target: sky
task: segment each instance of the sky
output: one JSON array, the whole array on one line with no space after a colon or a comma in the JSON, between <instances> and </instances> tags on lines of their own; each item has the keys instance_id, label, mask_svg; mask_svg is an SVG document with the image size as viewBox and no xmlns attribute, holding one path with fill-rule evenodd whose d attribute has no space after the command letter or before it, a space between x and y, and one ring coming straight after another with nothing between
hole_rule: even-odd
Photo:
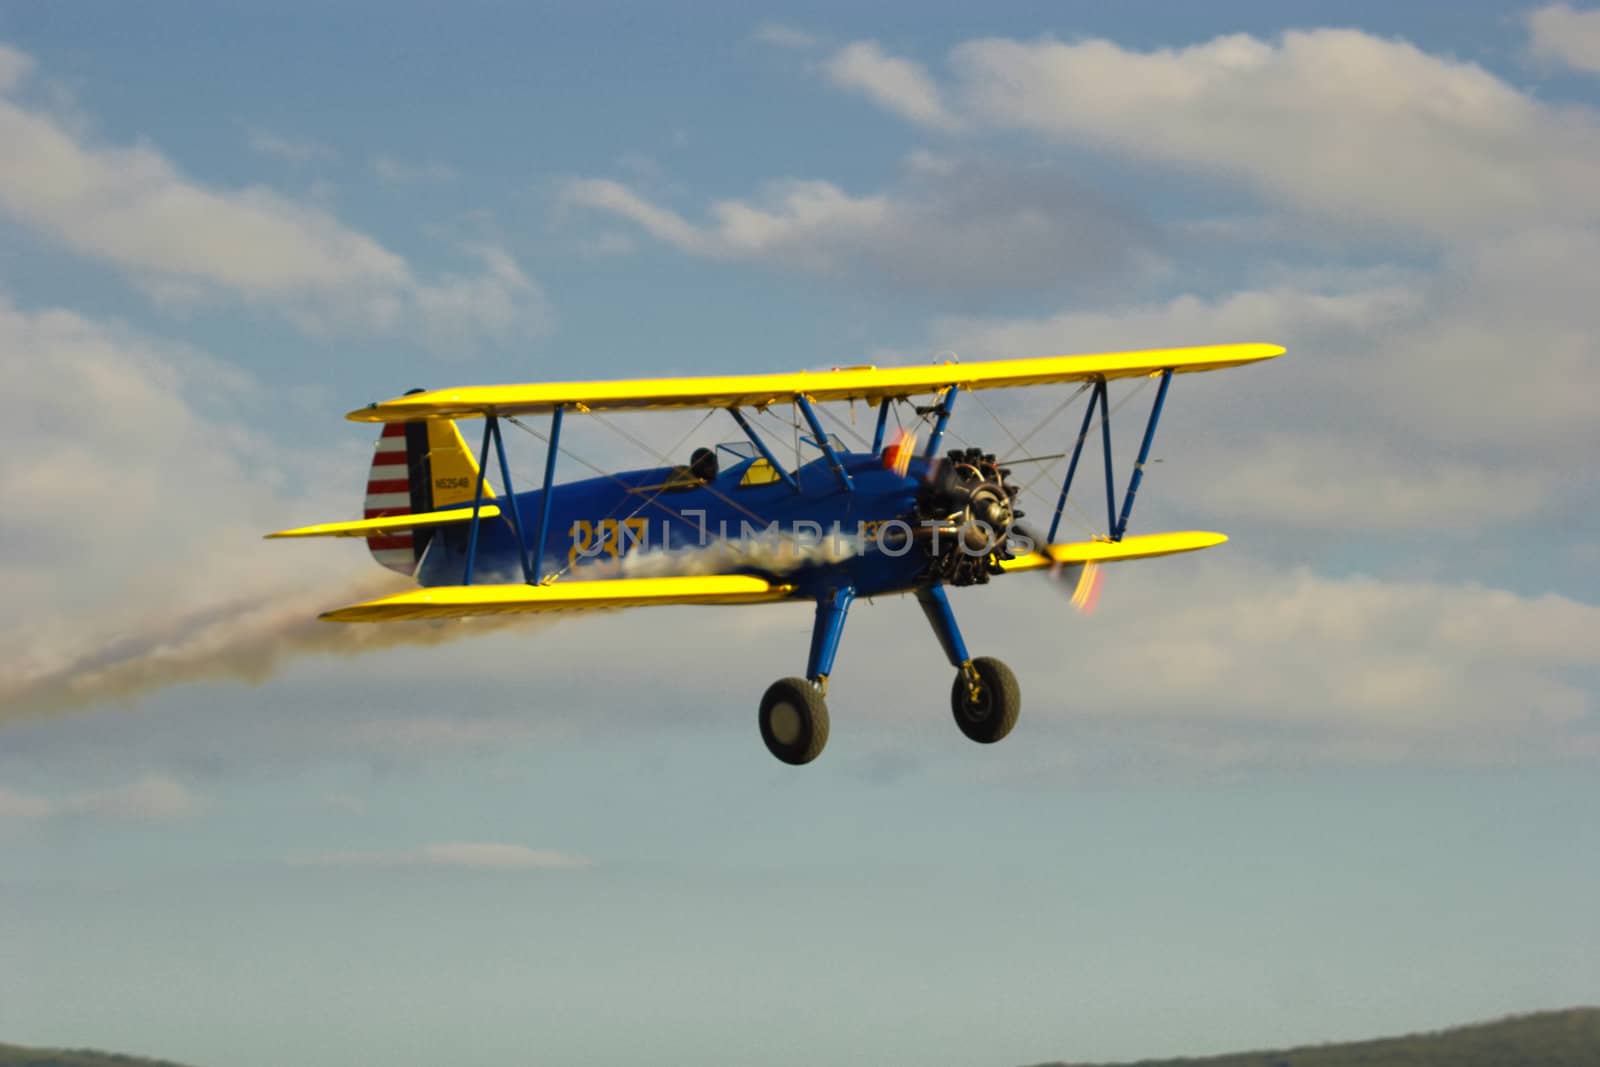
<instances>
[{"instance_id":1,"label":"sky","mask_svg":"<svg viewBox=\"0 0 1600 1067\"><path fill-rule=\"evenodd\" d=\"M199 1065L509 1063L995 1064L1149 1057L1366 1037L1600 1000L1600 487L1591 461L1600 449L1600 8L1475 3L930 4L916 5L493 5L0 4L0 545L0 1040L160 1054ZM1009 661L1023 686L1022 722L1002 745L972 746L948 718L949 669L914 604L892 598L854 608L830 688L832 739L816 764L787 768L763 751L753 713L768 683L803 670L811 613L803 606L662 609L547 621L334 628L314 615L393 587L358 544L262 542L263 532L358 515L373 434L341 414L415 386L919 363L1259 340L1289 349L1269 365L1175 380L1130 530L1218 529L1233 540L1203 554L1110 567L1097 612L1079 616L1049 581L1019 577L953 595L969 646ZM991 448L1037 421L1067 394L1037 389L963 405L952 432ZM598 420L568 420L573 449L617 467L656 462ZM629 423L653 449L735 436L694 416ZM1150 393L1113 421L1124 474ZM537 472L541 446L513 435L514 470ZM1091 497L1067 528L1098 532ZM1072 413L1037 438L1067 442Z\"/></svg>"}]
</instances>

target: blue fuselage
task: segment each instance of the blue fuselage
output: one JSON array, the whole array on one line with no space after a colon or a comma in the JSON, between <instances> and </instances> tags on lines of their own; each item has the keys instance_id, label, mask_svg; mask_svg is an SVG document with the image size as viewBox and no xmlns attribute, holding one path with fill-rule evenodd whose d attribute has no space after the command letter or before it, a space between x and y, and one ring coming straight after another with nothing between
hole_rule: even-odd
<instances>
[{"instance_id":1,"label":"blue fuselage","mask_svg":"<svg viewBox=\"0 0 1600 1067\"><path fill-rule=\"evenodd\" d=\"M796 586L796 597L814 598L832 588L849 585L861 597L906 592L923 584L928 560L921 547L907 543L898 529L885 532L882 525L911 513L928 460L917 456L904 477L885 468L880 454L842 452L837 454L854 485L848 491L826 458L819 457L793 472L799 491L781 480L743 485L755 459L741 459L722 470L711 482L674 486L685 479L680 468L651 468L567 483L552 488L541 574L566 579L654 574L636 565L652 562L693 567L697 548L722 562L735 559L735 572L756 573ZM474 565L474 582L524 581L516 530L504 499L500 516L480 522ZM416 574L425 587L463 583L471 529L464 523L434 536ZM516 494L513 499L530 563L536 552L545 493L536 490ZM759 555L717 555L731 541L744 545L776 542L814 546L801 564L788 554L771 566Z\"/></svg>"}]
</instances>

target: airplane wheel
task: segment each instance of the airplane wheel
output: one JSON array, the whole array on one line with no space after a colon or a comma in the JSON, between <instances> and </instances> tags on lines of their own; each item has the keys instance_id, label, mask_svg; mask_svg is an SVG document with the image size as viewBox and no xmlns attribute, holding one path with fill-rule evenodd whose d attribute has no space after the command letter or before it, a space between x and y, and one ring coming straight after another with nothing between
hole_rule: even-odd
<instances>
[{"instance_id":1,"label":"airplane wheel","mask_svg":"<svg viewBox=\"0 0 1600 1067\"><path fill-rule=\"evenodd\" d=\"M771 753L779 760L792 765L802 765L811 762L822 752L829 735L829 717L823 696L816 687L804 679L786 678L774 683L765 693L760 704L758 720L762 738Z\"/></svg>"},{"instance_id":2,"label":"airplane wheel","mask_svg":"<svg viewBox=\"0 0 1600 1067\"><path fill-rule=\"evenodd\" d=\"M958 671L952 690L952 707L955 720L962 733L972 741L985 744L997 743L1008 735L1016 723L1020 709L1020 689L1013 673L1002 661L988 657L980 657L971 662L978 675L978 690L975 696L964 672Z\"/></svg>"}]
</instances>

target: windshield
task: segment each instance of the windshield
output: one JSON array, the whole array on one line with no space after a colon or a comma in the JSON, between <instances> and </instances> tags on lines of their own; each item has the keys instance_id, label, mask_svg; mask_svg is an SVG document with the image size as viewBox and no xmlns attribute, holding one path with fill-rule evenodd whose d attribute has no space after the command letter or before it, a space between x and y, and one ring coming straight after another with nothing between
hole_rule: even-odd
<instances>
[{"instance_id":1,"label":"windshield","mask_svg":"<svg viewBox=\"0 0 1600 1067\"><path fill-rule=\"evenodd\" d=\"M759 452L751 442L747 440L720 442L715 446L719 455L732 456L735 462L759 457ZM793 441L776 441L768 437L767 443L781 463L787 458L792 459ZM814 435L806 434L800 437L803 463L811 458L807 453L821 452ZM829 433L827 437L830 445L835 451L841 453L845 451L845 445L837 434Z\"/></svg>"}]
</instances>

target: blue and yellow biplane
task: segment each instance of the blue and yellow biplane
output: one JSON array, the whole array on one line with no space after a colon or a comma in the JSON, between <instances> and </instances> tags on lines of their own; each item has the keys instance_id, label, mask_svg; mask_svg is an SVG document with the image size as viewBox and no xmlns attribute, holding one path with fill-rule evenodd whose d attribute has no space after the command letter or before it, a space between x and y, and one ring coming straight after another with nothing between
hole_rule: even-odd
<instances>
[{"instance_id":1,"label":"blue and yellow biplane","mask_svg":"<svg viewBox=\"0 0 1600 1067\"><path fill-rule=\"evenodd\" d=\"M361 537L381 564L412 577L421 588L327 612L321 618L341 622L372 622L684 604L749 604L802 600L816 604L806 676L775 681L758 705L760 734L774 757L797 766L817 758L828 737L827 685L849 608L856 597L915 594L953 669L952 708L957 725L972 741L994 743L1011 732L1021 706L1014 673L997 659L969 655L946 591L1020 571L1047 569L1076 578L1081 598L1100 564L1199 550L1227 540L1219 533L1188 531L1127 536L1129 519L1173 375L1242 366L1281 355L1278 345L1240 344L1105 354L882 368L867 366L785 374L528 384L417 391L348 413L352 421L384 424L371 465L364 519L284 530L269 537ZM1048 458L1018 454L1003 459L975 446L942 452L953 407L963 392L1072 383L1087 404L1045 533L1024 524L1011 467ZM565 416L684 409L725 410L744 440L694 451L687 461L555 483ZM1150 379L1158 383L1136 459L1119 504L1111 451L1109 391L1113 382ZM1084 449L1098 422L1105 486L1107 530L1087 541L1055 540ZM545 440L542 488L514 491L501 425L526 429ZM852 451L821 422L827 404L859 401L877 408L871 444ZM458 418L483 420L476 458L456 425ZM793 462L780 460L771 428L793 431ZM544 435L522 419L548 416ZM491 447L500 487L489 485Z\"/></svg>"}]
</instances>

